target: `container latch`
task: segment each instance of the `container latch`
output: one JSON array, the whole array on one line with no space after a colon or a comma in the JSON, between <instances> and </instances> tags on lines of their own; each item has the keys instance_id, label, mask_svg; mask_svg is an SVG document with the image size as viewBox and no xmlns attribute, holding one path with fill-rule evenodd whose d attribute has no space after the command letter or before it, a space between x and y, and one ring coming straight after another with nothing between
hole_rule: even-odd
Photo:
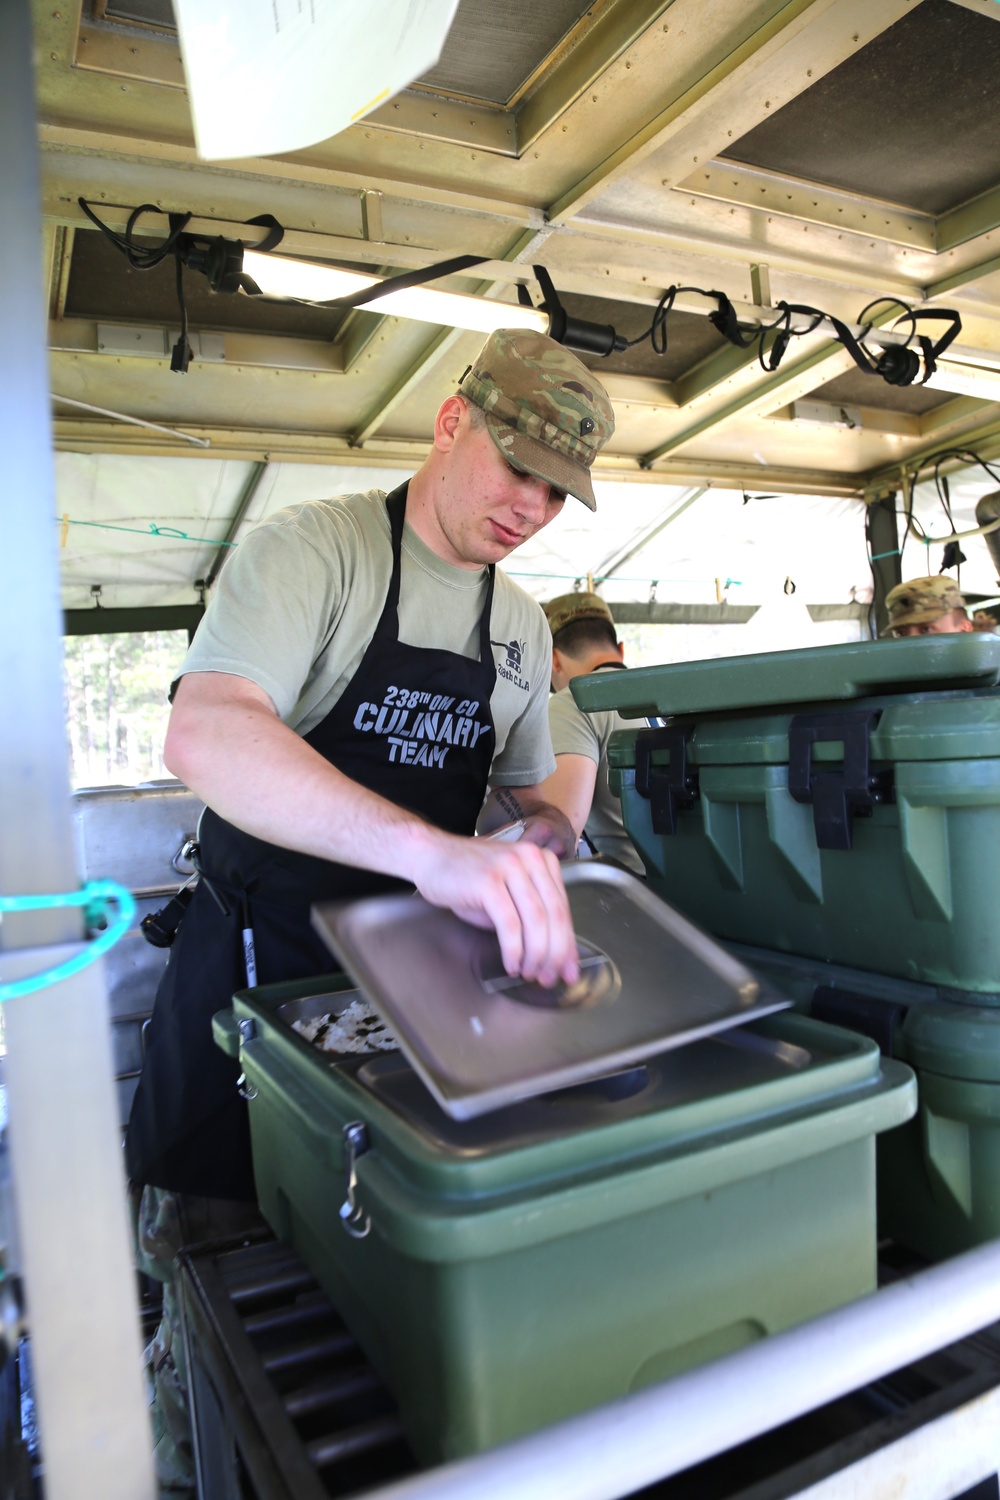
<instances>
[{"instance_id":1,"label":"container latch","mask_svg":"<svg viewBox=\"0 0 1000 1500\"><path fill-rule=\"evenodd\" d=\"M339 1210L340 1220L346 1232L353 1238L360 1239L367 1236L371 1227L370 1218L355 1201L357 1187L356 1162L370 1148L365 1124L358 1120L344 1125L342 1133L344 1145L345 1199Z\"/></svg>"},{"instance_id":2,"label":"container latch","mask_svg":"<svg viewBox=\"0 0 1000 1500\"><path fill-rule=\"evenodd\" d=\"M253 1018L244 1018L239 1020L237 1024L242 1043L248 1043L256 1039L256 1026ZM237 1091L242 1098L248 1101L257 1097L258 1091L255 1085L249 1082L244 1071L242 1071L237 1081Z\"/></svg>"},{"instance_id":3,"label":"container latch","mask_svg":"<svg viewBox=\"0 0 1000 1500\"><path fill-rule=\"evenodd\" d=\"M817 846L822 849L851 850L854 817L871 817L874 804L893 802L895 797L892 767L872 773L870 766L870 736L881 716L881 709L854 709L834 712L792 716L789 726L788 790L795 801L812 804ZM840 768L818 770L813 762L812 748L815 743L843 743L843 763Z\"/></svg>"},{"instance_id":4,"label":"container latch","mask_svg":"<svg viewBox=\"0 0 1000 1500\"><path fill-rule=\"evenodd\" d=\"M635 741L635 788L640 795L651 802L652 831L658 835L676 834L677 829L677 812L692 806L699 796L697 773L687 769L686 747L691 730L680 726L670 725L638 732ZM652 766L652 752L665 749L669 751L669 766Z\"/></svg>"}]
</instances>

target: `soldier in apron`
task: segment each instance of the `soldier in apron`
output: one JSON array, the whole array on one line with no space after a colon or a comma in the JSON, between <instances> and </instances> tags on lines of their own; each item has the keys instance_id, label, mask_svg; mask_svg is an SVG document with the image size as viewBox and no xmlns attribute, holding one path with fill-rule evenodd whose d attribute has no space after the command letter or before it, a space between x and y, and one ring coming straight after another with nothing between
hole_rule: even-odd
<instances>
[{"instance_id":1,"label":"soldier in apron","mask_svg":"<svg viewBox=\"0 0 1000 1500\"><path fill-rule=\"evenodd\" d=\"M167 1284L164 1323L148 1353L155 1384L161 1385L157 1464L165 1492L188 1494L193 1486L181 1372L170 1320L170 1264L190 1224L251 1222L254 1196L246 1107L237 1090L237 1066L212 1043L211 1020L239 988L327 973L334 965L309 924L313 902L415 887L429 901L496 932L507 971L548 984L577 977L576 948L557 859L573 852L570 825L542 796L539 785L555 768L546 722L551 637L542 610L495 566L558 514L568 493L595 507L589 466L614 429L612 408L600 383L576 357L540 333L502 330L492 336L436 417L433 449L415 476L387 497L377 491L288 507L254 529L227 564L175 687L165 762L207 804L199 832L201 878L181 924L158 994L125 1145L139 1225L140 1263ZM514 817L524 819L524 836L515 844L471 838L473 833Z\"/></svg>"}]
</instances>

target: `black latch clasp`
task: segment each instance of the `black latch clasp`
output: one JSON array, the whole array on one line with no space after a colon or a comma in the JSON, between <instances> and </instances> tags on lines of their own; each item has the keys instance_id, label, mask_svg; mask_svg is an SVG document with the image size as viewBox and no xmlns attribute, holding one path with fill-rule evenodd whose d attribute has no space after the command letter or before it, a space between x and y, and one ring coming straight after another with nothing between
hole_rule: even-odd
<instances>
[{"instance_id":1,"label":"black latch clasp","mask_svg":"<svg viewBox=\"0 0 1000 1500\"><path fill-rule=\"evenodd\" d=\"M173 944L176 933L194 893L190 880L172 897L166 905L156 912L152 912L143 917L139 925L143 936L153 947L166 948Z\"/></svg>"},{"instance_id":2,"label":"black latch clasp","mask_svg":"<svg viewBox=\"0 0 1000 1500\"><path fill-rule=\"evenodd\" d=\"M817 844L820 849L852 849L852 825L854 816L871 817L874 804L895 801L892 768L872 773L870 766L870 736L880 717L882 710L855 709L836 712L795 715L789 725L788 790L795 801L812 804ZM812 748L815 743L843 743L843 765L840 769L819 770L813 765Z\"/></svg>"},{"instance_id":3,"label":"black latch clasp","mask_svg":"<svg viewBox=\"0 0 1000 1500\"><path fill-rule=\"evenodd\" d=\"M675 725L637 732L635 742L635 790L650 802L653 833L659 835L676 834L678 810L690 808L699 796L697 772L688 772L686 752L690 729ZM652 752L665 749L669 751L669 767L652 766Z\"/></svg>"}]
</instances>

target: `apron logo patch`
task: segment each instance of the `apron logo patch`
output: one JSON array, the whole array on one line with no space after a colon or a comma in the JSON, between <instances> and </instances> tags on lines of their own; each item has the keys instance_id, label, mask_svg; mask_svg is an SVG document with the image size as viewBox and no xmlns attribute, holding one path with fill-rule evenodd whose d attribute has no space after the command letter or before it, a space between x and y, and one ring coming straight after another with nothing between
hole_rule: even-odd
<instances>
[{"instance_id":1,"label":"apron logo patch","mask_svg":"<svg viewBox=\"0 0 1000 1500\"><path fill-rule=\"evenodd\" d=\"M393 686L387 689L382 705L366 701L359 704L353 722L356 731L385 737L388 762L442 768L451 747L474 749L480 738L492 726L478 717L480 708L479 701L463 700L456 702L455 697Z\"/></svg>"},{"instance_id":2,"label":"apron logo patch","mask_svg":"<svg viewBox=\"0 0 1000 1500\"><path fill-rule=\"evenodd\" d=\"M530 686L529 681L522 677L522 662L526 642L513 639L507 642L491 641L491 645L506 653L506 659L504 663L497 662L497 672L499 676L521 690L528 691Z\"/></svg>"}]
</instances>

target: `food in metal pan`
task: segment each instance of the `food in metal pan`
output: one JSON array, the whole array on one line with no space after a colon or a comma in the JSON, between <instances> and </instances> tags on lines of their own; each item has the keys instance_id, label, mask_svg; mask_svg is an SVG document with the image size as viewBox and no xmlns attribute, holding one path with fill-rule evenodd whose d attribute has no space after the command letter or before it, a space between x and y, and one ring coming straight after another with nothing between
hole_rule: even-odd
<instances>
[{"instance_id":1,"label":"food in metal pan","mask_svg":"<svg viewBox=\"0 0 1000 1500\"><path fill-rule=\"evenodd\" d=\"M394 1050L398 1049L398 1042L371 1005L363 999L355 999L339 1015L329 1012L318 1016L294 1020L291 1027L320 1050L338 1053L365 1053Z\"/></svg>"}]
</instances>

